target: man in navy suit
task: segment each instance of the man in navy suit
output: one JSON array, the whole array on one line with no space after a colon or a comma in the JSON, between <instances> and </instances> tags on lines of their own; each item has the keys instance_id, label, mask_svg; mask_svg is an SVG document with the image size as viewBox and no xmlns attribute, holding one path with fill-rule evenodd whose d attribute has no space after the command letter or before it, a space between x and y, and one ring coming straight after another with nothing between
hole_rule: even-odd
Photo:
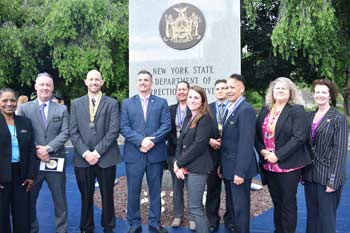
<instances>
[{"instance_id":1,"label":"man in navy suit","mask_svg":"<svg viewBox=\"0 0 350 233\"><path fill-rule=\"evenodd\" d=\"M247 102L243 96L245 88L243 78L237 74L232 74L227 81L227 96L230 102L223 119L223 129L221 143L221 166L227 194L231 197L230 214L235 228L234 232L241 233L248 233L250 221L250 187L252 178L257 174L257 164L254 149L255 127L256 115L254 110L251 105Z\"/></svg>"},{"instance_id":2,"label":"man in navy suit","mask_svg":"<svg viewBox=\"0 0 350 233\"><path fill-rule=\"evenodd\" d=\"M142 233L140 211L140 197L142 181L145 172L147 181L149 187L150 199L150 208L148 218L149 228L150 232L167 233L167 230L160 225L161 205L161 186L163 171L163 163L167 158L166 137L171 128L171 120L169 108L166 100L151 94L151 88L153 83L151 73L145 70L138 72L137 81L137 85L139 94L128 99L123 102L121 112L121 134L125 137L125 141L123 153L123 158L125 162L128 187L127 217L130 227L129 233Z\"/></svg>"},{"instance_id":3,"label":"man in navy suit","mask_svg":"<svg viewBox=\"0 0 350 233\"><path fill-rule=\"evenodd\" d=\"M209 225L209 232L212 233L217 232L220 221L219 210L220 206L221 194L221 187L222 179L218 176L217 169L219 165L220 151L222 131L222 123L225 111L228 106L228 102L226 94L227 87L226 84L226 79L219 79L215 81L214 89L214 93L217 100L209 105L212 115L213 119L213 131L214 133L210 139L211 153L213 159L214 165L214 170L208 175L207 184L207 199L205 207ZM226 196L226 211L224 215L224 221L226 226L229 230L233 227L230 218L229 209L230 197Z\"/></svg>"}]
</instances>

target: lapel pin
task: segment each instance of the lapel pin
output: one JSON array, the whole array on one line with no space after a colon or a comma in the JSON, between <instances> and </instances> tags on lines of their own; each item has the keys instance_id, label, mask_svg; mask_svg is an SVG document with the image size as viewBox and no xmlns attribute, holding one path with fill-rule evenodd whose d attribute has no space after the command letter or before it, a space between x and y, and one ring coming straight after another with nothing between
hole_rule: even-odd
<instances>
[{"instance_id":1,"label":"lapel pin","mask_svg":"<svg viewBox=\"0 0 350 233\"><path fill-rule=\"evenodd\" d=\"M331 120L329 119L327 119L328 124Z\"/></svg>"}]
</instances>

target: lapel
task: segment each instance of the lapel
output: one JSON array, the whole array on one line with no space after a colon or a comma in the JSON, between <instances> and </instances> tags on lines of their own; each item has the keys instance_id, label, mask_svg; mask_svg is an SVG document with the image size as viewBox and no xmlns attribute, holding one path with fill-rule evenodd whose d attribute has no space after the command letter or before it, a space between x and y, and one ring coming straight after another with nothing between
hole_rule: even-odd
<instances>
[{"instance_id":1,"label":"lapel","mask_svg":"<svg viewBox=\"0 0 350 233\"><path fill-rule=\"evenodd\" d=\"M281 129L290 113L291 109L291 106L288 104L286 104L281 113L279 117L278 118L275 129L275 141L278 138L279 134L281 131Z\"/></svg>"},{"instance_id":2,"label":"lapel","mask_svg":"<svg viewBox=\"0 0 350 233\"><path fill-rule=\"evenodd\" d=\"M22 141L22 136L21 131L23 130L27 130L27 129L23 127L22 122L25 122L20 120L19 119L16 115L14 118L16 128L16 132L19 148L20 152L21 151ZM28 131L27 133L29 133Z\"/></svg>"},{"instance_id":3,"label":"lapel","mask_svg":"<svg viewBox=\"0 0 350 233\"><path fill-rule=\"evenodd\" d=\"M45 131L46 127L43 122L41 115L39 103L37 99L30 104L33 104L34 105L32 109L34 109L34 114L36 115L36 119L38 119L40 123L40 125Z\"/></svg>"},{"instance_id":4,"label":"lapel","mask_svg":"<svg viewBox=\"0 0 350 233\"><path fill-rule=\"evenodd\" d=\"M57 105L55 104L58 104L52 101L49 101L48 112L47 121L47 125L48 125L50 121L53 116L54 111L55 112Z\"/></svg>"},{"instance_id":5,"label":"lapel","mask_svg":"<svg viewBox=\"0 0 350 233\"><path fill-rule=\"evenodd\" d=\"M229 114L231 115L226 116L226 118L223 125L225 126L227 123L231 121L237 117L237 114L240 109L242 106L243 105L245 104L246 100L243 100L237 107L234 111Z\"/></svg>"},{"instance_id":6,"label":"lapel","mask_svg":"<svg viewBox=\"0 0 350 233\"><path fill-rule=\"evenodd\" d=\"M106 101L106 97L103 95L102 94L101 99L98 106L95 117L95 123L97 118L98 118L102 108L104 107ZM89 103L88 104L89 106Z\"/></svg>"},{"instance_id":7,"label":"lapel","mask_svg":"<svg viewBox=\"0 0 350 233\"><path fill-rule=\"evenodd\" d=\"M135 108L136 106L136 111L140 113L137 115L142 116L143 122L145 123L143 110L140 96L138 95L135 95L133 98Z\"/></svg>"},{"instance_id":8,"label":"lapel","mask_svg":"<svg viewBox=\"0 0 350 233\"><path fill-rule=\"evenodd\" d=\"M217 101L214 102L209 106L213 117L215 120L215 124L219 124L218 123L216 115L216 109Z\"/></svg>"},{"instance_id":9,"label":"lapel","mask_svg":"<svg viewBox=\"0 0 350 233\"><path fill-rule=\"evenodd\" d=\"M155 103L155 99L154 95L150 95L148 102L146 117L146 122L144 123L147 123L150 116L150 114L152 111L152 109Z\"/></svg>"},{"instance_id":10,"label":"lapel","mask_svg":"<svg viewBox=\"0 0 350 233\"><path fill-rule=\"evenodd\" d=\"M1 128L5 130L3 131L8 138L10 138L11 141L11 135L6 122L5 119L1 113L0 114L0 130Z\"/></svg>"},{"instance_id":11,"label":"lapel","mask_svg":"<svg viewBox=\"0 0 350 233\"><path fill-rule=\"evenodd\" d=\"M316 129L315 134L314 142L315 140L316 142L319 135L323 128L327 127L334 119L335 111L334 107L331 107L323 117L320 122ZM315 114L317 110L312 114L312 118L311 121L312 123Z\"/></svg>"}]
</instances>

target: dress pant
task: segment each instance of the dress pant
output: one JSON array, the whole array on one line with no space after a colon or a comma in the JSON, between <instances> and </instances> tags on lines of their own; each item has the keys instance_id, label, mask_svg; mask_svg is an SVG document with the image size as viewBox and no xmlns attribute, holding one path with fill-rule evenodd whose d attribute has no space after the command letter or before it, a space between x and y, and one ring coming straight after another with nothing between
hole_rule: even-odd
<instances>
[{"instance_id":1,"label":"dress pant","mask_svg":"<svg viewBox=\"0 0 350 233\"><path fill-rule=\"evenodd\" d=\"M229 212L235 229L235 233L250 233L250 193L251 179L245 179L243 184L239 185L234 184L232 180L224 179L227 196L231 197L230 207Z\"/></svg>"},{"instance_id":2,"label":"dress pant","mask_svg":"<svg viewBox=\"0 0 350 233\"><path fill-rule=\"evenodd\" d=\"M44 180L46 180L53 199L55 212L55 217L56 233L67 233L68 223L67 217L68 213L67 209L66 190L66 177L65 170L62 172L56 172L38 171L38 174L35 180L34 186L31 192L31 233L39 233L39 224L36 215L36 203Z\"/></svg>"},{"instance_id":3,"label":"dress pant","mask_svg":"<svg viewBox=\"0 0 350 233\"><path fill-rule=\"evenodd\" d=\"M116 166L113 166L105 168L101 168L97 164L89 167L75 167L75 173L77 181L78 186L81 194L81 198L82 202L81 211L80 230L84 232L93 232L94 228L94 210L93 197L95 189L95 183L96 177L99 184L101 194L102 204L102 209L101 224L105 231L112 231L115 225L114 199L113 195L115 176L116 178Z\"/></svg>"},{"instance_id":4,"label":"dress pant","mask_svg":"<svg viewBox=\"0 0 350 233\"><path fill-rule=\"evenodd\" d=\"M173 194L173 205L174 217L182 219L184 214L184 187L185 189L184 181L180 179L177 178L175 173L174 173L173 169L169 168L172 180Z\"/></svg>"},{"instance_id":5,"label":"dress pant","mask_svg":"<svg viewBox=\"0 0 350 233\"><path fill-rule=\"evenodd\" d=\"M22 183L20 179L20 167L19 163L12 163L12 182L8 183L0 183L4 187L0 189L0 233L11 233L11 225L10 214L12 217L12 233L26 233L30 232L30 193L26 191L26 187L22 186Z\"/></svg>"},{"instance_id":6,"label":"dress pant","mask_svg":"<svg viewBox=\"0 0 350 233\"><path fill-rule=\"evenodd\" d=\"M203 204L203 195L204 193L207 180L207 174L201 174L191 173L187 175L186 174L185 183L188 194L188 204L189 212L190 216L192 216L196 224L196 232L201 233L208 233L208 226L207 219L205 215Z\"/></svg>"},{"instance_id":7,"label":"dress pant","mask_svg":"<svg viewBox=\"0 0 350 233\"><path fill-rule=\"evenodd\" d=\"M307 212L307 233L336 233L336 213L341 197L342 187L333 192L327 193L325 192L326 186L316 183L305 181L305 193Z\"/></svg>"},{"instance_id":8,"label":"dress pant","mask_svg":"<svg viewBox=\"0 0 350 233\"><path fill-rule=\"evenodd\" d=\"M217 169L215 169L208 175L207 182L207 200L205 205L206 209L206 213L208 220L209 226L218 226L220 222L219 210L220 206L221 196L222 179L217 175ZM224 221L226 226L232 224L230 217L229 210L229 206L230 198L227 194L226 197L226 208L224 216Z\"/></svg>"},{"instance_id":9,"label":"dress pant","mask_svg":"<svg viewBox=\"0 0 350 233\"><path fill-rule=\"evenodd\" d=\"M143 177L145 173L149 190L150 204L148 218L148 225L156 228L160 226L161 208L161 187L163 172L163 162L152 163L147 160L147 155L141 157L139 161L135 163L126 163L126 172L128 188L127 216L127 218L131 229L136 229L141 226L140 197Z\"/></svg>"},{"instance_id":10,"label":"dress pant","mask_svg":"<svg viewBox=\"0 0 350 233\"><path fill-rule=\"evenodd\" d=\"M298 184L300 179L301 171L300 169L291 172L281 173L266 171L265 172L267 175L267 182L269 190L274 206L274 217L275 233L295 233L296 229L297 221L297 206L296 197Z\"/></svg>"}]
</instances>

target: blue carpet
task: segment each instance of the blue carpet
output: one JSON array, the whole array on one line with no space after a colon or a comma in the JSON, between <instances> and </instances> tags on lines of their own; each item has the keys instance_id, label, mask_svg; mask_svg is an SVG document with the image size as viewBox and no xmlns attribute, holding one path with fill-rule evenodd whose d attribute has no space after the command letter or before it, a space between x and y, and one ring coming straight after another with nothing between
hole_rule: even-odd
<instances>
[{"instance_id":1,"label":"blue carpet","mask_svg":"<svg viewBox=\"0 0 350 233\"><path fill-rule=\"evenodd\" d=\"M68 212L69 224L68 233L79 233L80 213L81 204L80 197L80 193L78 189L74 173L74 169L72 165L72 151L70 148L69 151L66 170L67 178L67 193L69 213ZM40 233L55 233L53 201L51 195L45 182L40 193L37 205L37 209L40 228ZM338 209L337 222L337 233L350 233L350 219L349 215L350 211L350 172L348 168L350 167L350 158L348 155L347 164L347 175L348 179L344 188L340 205ZM257 217L251 219L251 233L269 233L273 232L273 209L270 209L263 214ZM303 187L300 184L298 191L298 223L297 232L301 233L305 232L306 214L304 191ZM95 206L94 210L95 232L99 233L103 232L100 222L101 222L101 210ZM129 228L127 222L120 219L116 219L117 227L116 225L115 233L126 233ZM191 233L189 229L182 228L174 229L170 227L166 227L170 232L177 233ZM117 176L125 176L125 167L123 163L117 166ZM219 229L218 233L225 233L226 231L222 224ZM148 233L148 225L143 225L143 233Z\"/></svg>"}]
</instances>

